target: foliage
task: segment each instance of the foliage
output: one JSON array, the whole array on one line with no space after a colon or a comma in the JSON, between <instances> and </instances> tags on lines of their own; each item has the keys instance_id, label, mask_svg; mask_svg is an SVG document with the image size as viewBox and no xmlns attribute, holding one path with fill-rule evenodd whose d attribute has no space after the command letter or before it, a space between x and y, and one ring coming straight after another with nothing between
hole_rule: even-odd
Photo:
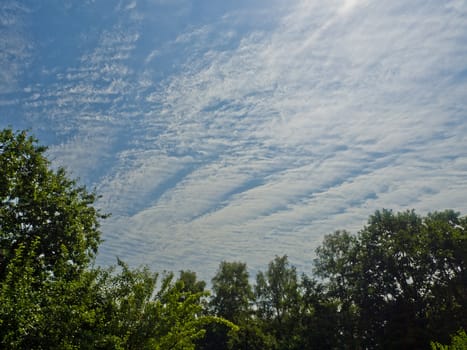
<instances>
[{"instance_id":1,"label":"foliage","mask_svg":"<svg viewBox=\"0 0 467 350\"><path fill-rule=\"evenodd\" d=\"M205 292L206 282L201 280L197 280L197 277L196 272L188 270L181 270L179 276L178 281L182 281L183 285L182 291L185 292L196 293Z\"/></svg>"},{"instance_id":2,"label":"foliage","mask_svg":"<svg viewBox=\"0 0 467 350\"><path fill-rule=\"evenodd\" d=\"M57 278L53 275L37 276L36 266L44 259L36 252L40 239L36 239L27 251L22 243L15 251L15 257L11 259L6 269L6 277L0 282L0 343L3 349L92 349L96 321L96 314L94 294L96 276L94 271L85 271L73 279Z\"/></svg>"},{"instance_id":3,"label":"foliage","mask_svg":"<svg viewBox=\"0 0 467 350\"><path fill-rule=\"evenodd\" d=\"M60 168L56 171L51 170L49 161L44 156L46 148L37 144L37 140L23 132L14 133L10 128L0 132L0 278L4 278L8 264L15 256L16 249L21 246L26 250L31 249L33 242L37 243L36 252L41 258L41 265L32 266L38 275L45 271L57 274L55 267L67 261L74 268L75 272L87 267L96 253L100 242L99 221L103 216L93 206L96 199L96 195L77 185L75 181L68 178L64 169ZM72 273L71 268L66 273Z\"/></svg>"},{"instance_id":4,"label":"foliage","mask_svg":"<svg viewBox=\"0 0 467 350\"><path fill-rule=\"evenodd\" d=\"M451 337L451 341L450 345L443 345L437 342L431 342L431 349L434 350L467 350L467 335L465 331L463 330L459 330L456 334Z\"/></svg>"},{"instance_id":5,"label":"foliage","mask_svg":"<svg viewBox=\"0 0 467 350\"><path fill-rule=\"evenodd\" d=\"M102 297L105 314L104 329L100 330L104 336L96 348L108 349L112 348L127 349L194 349L194 342L204 335L206 325L213 323L219 323L231 328L236 328L231 323L220 318L203 315L203 306L200 302L201 297L206 296L206 292L201 291L193 293L185 290L185 286L182 280L174 281L173 275L169 273L162 277L158 289L157 284L159 275L150 271L147 267L132 270L123 262L119 260L118 265L121 269L120 274L114 274L110 271L104 276L105 284Z\"/></svg>"},{"instance_id":6,"label":"foliage","mask_svg":"<svg viewBox=\"0 0 467 350\"><path fill-rule=\"evenodd\" d=\"M205 336L198 344L198 348L207 349L229 348L236 347L242 338L243 331L250 316L250 306L253 299L252 287L249 283L249 277L246 264L239 262L228 262L224 261L220 263L219 268L216 274L212 279L212 288L213 294L208 305L208 312L214 316L221 317L232 322L240 326L240 333L232 332L231 329L223 325L215 324L208 328Z\"/></svg>"},{"instance_id":7,"label":"foliage","mask_svg":"<svg viewBox=\"0 0 467 350\"><path fill-rule=\"evenodd\" d=\"M394 214L391 210L376 211L370 218L367 226L356 235L352 236L346 232L338 232L326 237L323 246L317 250L316 273L328 281L329 295L337 299L340 304L341 333L346 343L371 349L384 348L427 348L431 337L443 339L467 322L466 313L467 279L465 266L467 241L465 219L452 211L430 214L423 218L410 211Z\"/></svg>"},{"instance_id":8,"label":"foliage","mask_svg":"<svg viewBox=\"0 0 467 350\"><path fill-rule=\"evenodd\" d=\"M245 263L237 262L228 262L224 261L220 265L218 270L212 281L213 296L211 300L210 304L215 314L234 322L238 322L248 317L249 309L253 296L252 288L249 282L249 276Z\"/></svg>"},{"instance_id":9,"label":"foliage","mask_svg":"<svg viewBox=\"0 0 467 350\"><path fill-rule=\"evenodd\" d=\"M274 260L270 262L268 268L264 273L260 271L256 277L255 293L258 317L268 325L266 328L274 337L278 343L278 348L283 349L288 349L299 348L295 331L297 329L296 325L298 321L297 317L300 313L300 300L298 276L295 267L290 265L287 256L280 257L276 256Z\"/></svg>"},{"instance_id":10,"label":"foliage","mask_svg":"<svg viewBox=\"0 0 467 350\"><path fill-rule=\"evenodd\" d=\"M327 295L325 285L313 278L303 275L301 280L300 291L301 297L300 310L296 326L296 330L302 349L342 349L349 345L345 343L339 343L339 337L335 335L340 334L339 323L338 303L332 298Z\"/></svg>"},{"instance_id":11,"label":"foliage","mask_svg":"<svg viewBox=\"0 0 467 350\"><path fill-rule=\"evenodd\" d=\"M11 129L5 129L0 132L0 343L3 348L10 349L39 348L58 349L83 348L84 339L87 335L86 329L92 327L95 313L91 305L93 301L89 298L93 285L94 274L87 270L96 253L100 242L99 221L103 216L93 206L96 195L77 185L75 181L68 179L64 169L51 170L49 161L44 156L46 148L38 145L37 140L23 132L14 133Z\"/></svg>"}]
</instances>

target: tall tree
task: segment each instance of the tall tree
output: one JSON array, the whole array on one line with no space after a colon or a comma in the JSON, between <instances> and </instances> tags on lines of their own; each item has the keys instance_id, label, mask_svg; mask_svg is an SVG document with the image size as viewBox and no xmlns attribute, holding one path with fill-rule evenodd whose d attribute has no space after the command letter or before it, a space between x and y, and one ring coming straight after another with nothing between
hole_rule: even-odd
<instances>
[{"instance_id":1,"label":"tall tree","mask_svg":"<svg viewBox=\"0 0 467 350\"><path fill-rule=\"evenodd\" d=\"M222 317L240 326L240 334L236 335L236 345L238 347L239 335L243 334L243 329L250 315L250 306L253 296L252 288L249 282L249 276L246 264L241 262L231 262L223 261L220 264L215 276L211 279L212 285L212 296L209 303L210 312L215 316ZM219 324L213 324L207 331L205 338L199 344L199 349L226 349L232 347L232 339L233 335L229 328Z\"/></svg>"},{"instance_id":2,"label":"tall tree","mask_svg":"<svg viewBox=\"0 0 467 350\"><path fill-rule=\"evenodd\" d=\"M341 304L341 309L350 321L343 329L347 330L348 336L355 340L353 348L362 347L372 349L398 348L402 349L427 348L432 337L443 341L447 340L448 336L467 323L465 311L467 290L466 281L467 234L466 220L457 213L450 211L430 214L422 218L413 211L397 213L388 210L378 211L369 218L368 225L355 236L340 232L326 237L323 245L317 250L316 273L328 281L330 294L338 299Z\"/></svg>"},{"instance_id":3,"label":"tall tree","mask_svg":"<svg viewBox=\"0 0 467 350\"><path fill-rule=\"evenodd\" d=\"M298 341L302 349L344 349L350 345L341 341L338 335L343 333L340 324L340 315L338 305L335 300L326 293L326 288L324 284L316 280L305 275L302 275L301 284L301 303L300 312L297 318L299 322L296 322L297 335Z\"/></svg>"},{"instance_id":4,"label":"tall tree","mask_svg":"<svg viewBox=\"0 0 467 350\"><path fill-rule=\"evenodd\" d=\"M93 206L97 196L68 178L64 169L52 170L49 162L44 154L47 148L39 145L36 139L24 132L14 132L10 129L5 129L0 132L0 279L5 277L6 267L15 256L15 251L21 246L28 251L35 241L35 251L41 258L41 264L34 267L42 271L46 270L56 274L55 266L59 266L63 262L68 262L69 267L65 273L78 272L86 267L95 256L100 242L99 221L103 216Z\"/></svg>"},{"instance_id":5,"label":"tall tree","mask_svg":"<svg viewBox=\"0 0 467 350\"><path fill-rule=\"evenodd\" d=\"M96 253L100 240L99 221L103 216L93 206L96 196L68 178L64 169L52 170L49 162L44 155L46 148L38 145L37 140L23 132L14 132L10 129L0 131L0 341L1 348L10 349L39 348L60 349L83 348L87 329L91 328L94 321L93 302L89 297L93 289L94 273L87 270Z\"/></svg>"},{"instance_id":6,"label":"tall tree","mask_svg":"<svg viewBox=\"0 0 467 350\"><path fill-rule=\"evenodd\" d=\"M197 293L203 292L205 291L206 283L205 281L199 280L197 278L196 272L189 270L181 270L179 274L178 282L179 281L183 282L183 287L182 291L184 292Z\"/></svg>"},{"instance_id":7,"label":"tall tree","mask_svg":"<svg viewBox=\"0 0 467 350\"><path fill-rule=\"evenodd\" d=\"M212 285L213 295L210 304L215 314L225 318L233 322L241 321L247 317L250 311L250 305L253 298L253 293L252 288L249 282L249 276L246 264L239 262L230 262L222 261L216 274L212 279Z\"/></svg>"},{"instance_id":8,"label":"tall tree","mask_svg":"<svg viewBox=\"0 0 467 350\"><path fill-rule=\"evenodd\" d=\"M359 340L357 323L358 317L357 310L354 297L357 293L354 281L359 272L360 267L357 256L358 249L357 248L358 241L356 237L352 235L347 231L337 231L332 234L326 235L322 244L316 251L316 258L314 262L314 273L326 282L326 294L331 300L335 300L338 304L338 311L336 320L336 324L338 331L335 335L337 341L341 349L359 349Z\"/></svg>"},{"instance_id":9,"label":"tall tree","mask_svg":"<svg viewBox=\"0 0 467 350\"><path fill-rule=\"evenodd\" d=\"M427 327L430 334L437 339L444 342L448 342L448 334L452 334L460 328L466 329L467 319L467 216L461 217L459 213L449 210L441 212L430 213L423 219L422 230L422 244L425 248L426 253L423 257L423 263L426 268L427 285L425 299L428 306L427 311L428 323Z\"/></svg>"},{"instance_id":10,"label":"tall tree","mask_svg":"<svg viewBox=\"0 0 467 350\"><path fill-rule=\"evenodd\" d=\"M266 272L259 272L256 277L255 293L258 317L262 319L267 329L277 340L279 349L300 349L300 340L296 333L297 329L295 326L297 324L301 306L300 295L300 287L296 268L289 263L287 256L276 256L274 260L270 262Z\"/></svg>"}]
</instances>

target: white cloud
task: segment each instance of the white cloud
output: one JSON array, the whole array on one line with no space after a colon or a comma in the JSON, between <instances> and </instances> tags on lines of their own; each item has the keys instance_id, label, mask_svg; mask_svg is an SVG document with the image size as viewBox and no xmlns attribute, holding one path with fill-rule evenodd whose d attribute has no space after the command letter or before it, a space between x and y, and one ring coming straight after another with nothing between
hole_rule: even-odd
<instances>
[{"instance_id":1,"label":"white cloud","mask_svg":"<svg viewBox=\"0 0 467 350\"><path fill-rule=\"evenodd\" d=\"M443 170L430 168L431 162L465 126L449 110L452 102L459 103L459 94L466 85L451 86L452 96L443 94L449 82L440 76L442 71L456 73L446 60L460 62L463 53L446 39L463 38L466 29L461 18L448 18L440 6L426 5L422 20L406 8L402 17L397 11L400 5L366 4L350 1L332 11L321 11L322 17L314 17L315 2L301 2L298 13L289 13L279 31L271 34L254 33L244 38L235 51L212 51L198 61L190 62L183 73L170 80L163 91L153 91L152 101L163 105L173 118L168 122L171 133L166 136L188 152L203 150L205 165L167 192L155 206L132 218L141 232L151 235L151 228L157 227L156 232L170 232L184 242L184 236L209 237L208 243L235 259L237 254L249 261L269 259L257 257L258 244L273 251L286 240L290 255L300 261L310 257L296 256L292 253L299 251L311 227L324 234L323 228L339 228L331 224L336 217L344 217L343 224L361 223L374 209L384 206L399 209L414 207L426 210L423 202L442 197L441 193L452 194L443 185L455 165L448 162ZM225 168L225 174L219 173L220 162L231 155L236 166ZM459 189L465 185L464 180L455 176L448 179ZM362 20L339 22L335 17L345 14ZM271 241L258 239L269 232L277 232ZM254 179L258 181L254 186L240 186ZM447 126L450 122L458 123L456 131ZM457 147L457 158L466 155ZM206 138L214 141L214 148L205 142ZM276 160L265 163L258 161L263 158ZM229 241L233 233L239 241ZM226 201L225 193L233 193ZM171 220L162 220L170 213ZM424 83L433 82L429 89ZM241 245L244 238L249 244ZM347 210L356 214L346 215Z\"/></svg>"},{"instance_id":2,"label":"white cloud","mask_svg":"<svg viewBox=\"0 0 467 350\"><path fill-rule=\"evenodd\" d=\"M361 6L366 3L366 1L358 0L344 0L342 5L339 8L338 13L341 15L345 15L356 9L359 6Z\"/></svg>"},{"instance_id":3,"label":"white cloud","mask_svg":"<svg viewBox=\"0 0 467 350\"><path fill-rule=\"evenodd\" d=\"M0 94L5 94L13 92L18 88L18 84L21 78L23 71L29 62L32 54L33 43L29 42L26 33L24 18L29 12L28 7L17 1L6 1L0 5Z\"/></svg>"},{"instance_id":4,"label":"white cloud","mask_svg":"<svg viewBox=\"0 0 467 350\"><path fill-rule=\"evenodd\" d=\"M111 263L115 254L134 263L149 263L158 269L192 268L208 279L221 259L244 260L254 269L260 268L276 254L287 253L295 264L306 269L323 234L339 228L359 229L369 214L381 207L400 209L415 207L423 212L449 207L466 212L464 199L467 147L465 115L467 28L460 1L449 8L434 0L415 4L403 2L349 1L296 1L289 4L289 11L269 28L251 26L247 33L235 26L242 11L226 14L221 20L189 26L170 41L151 46L153 33L144 30L148 17L117 23L102 32L97 46L84 53L79 64L64 71L49 73L57 79L46 87L31 84L23 92L27 97L23 102L30 117L47 114L54 131L63 135L63 144L53 146L51 152L58 163L69 165L73 172L97 186L103 197L98 204L115 215L104 224L104 242L100 262Z\"/></svg>"}]
</instances>

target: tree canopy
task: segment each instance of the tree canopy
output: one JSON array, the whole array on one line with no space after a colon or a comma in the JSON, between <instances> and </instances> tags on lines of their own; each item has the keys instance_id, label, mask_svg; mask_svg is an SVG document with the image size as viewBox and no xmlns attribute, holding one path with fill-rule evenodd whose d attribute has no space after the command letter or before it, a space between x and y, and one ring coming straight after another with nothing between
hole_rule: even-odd
<instances>
[{"instance_id":1,"label":"tree canopy","mask_svg":"<svg viewBox=\"0 0 467 350\"><path fill-rule=\"evenodd\" d=\"M342 333L359 341L364 348L389 348L412 349L422 346L427 348L432 337L448 341L448 336L467 324L467 277L466 265L467 249L466 218L450 210L432 213L423 218L412 211L394 213L389 210L381 210L370 216L368 223L356 236L340 231L326 237L323 244L317 251L317 258L315 263L317 275L327 280L330 295L336 298L341 305L341 310L352 323L342 322Z\"/></svg>"},{"instance_id":2,"label":"tree canopy","mask_svg":"<svg viewBox=\"0 0 467 350\"><path fill-rule=\"evenodd\" d=\"M68 273L72 269L78 271L88 265L95 256L100 242L99 220L104 217L94 206L97 194L88 192L85 187L77 185L76 181L69 179L64 168L52 170L49 162L45 156L46 147L40 146L37 140L25 132L14 133L10 128L0 131L0 278L5 276L6 268L15 255L17 249L31 250L33 246L36 255L41 257L40 266L36 264L37 273L46 271L56 274L63 271L63 263L69 264Z\"/></svg>"}]
</instances>

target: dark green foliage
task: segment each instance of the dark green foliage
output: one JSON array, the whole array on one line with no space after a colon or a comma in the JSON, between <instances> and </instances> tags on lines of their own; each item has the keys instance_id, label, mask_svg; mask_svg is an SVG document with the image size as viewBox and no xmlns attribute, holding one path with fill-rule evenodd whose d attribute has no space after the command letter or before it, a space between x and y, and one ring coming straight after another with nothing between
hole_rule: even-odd
<instances>
[{"instance_id":1,"label":"dark green foliage","mask_svg":"<svg viewBox=\"0 0 467 350\"><path fill-rule=\"evenodd\" d=\"M463 330L459 330L456 334L451 337L451 343L448 345L443 345L437 342L431 342L431 349L434 350L467 350L467 335L465 331Z\"/></svg>"},{"instance_id":2,"label":"dark green foliage","mask_svg":"<svg viewBox=\"0 0 467 350\"><path fill-rule=\"evenodd\" d=\"M212 288L213 294L209 303L209 312L216 316L224 318L240 326L240 334L233 334L229 328L223 325L215 324L208 328L206 335L203 340L199 342L199 348L205 349L236 348L243 339L242 335L251 314L250 306L252 302L253 296L252 288L249 282L249 277L246 264L238 262L230 262L222 261L216 274L212 279Z\"/></svg>"},{"instance_id":3,"label":"dark green foliage","mask_svg":"<svg viewBox=\"0 0 467 350\"><path fill-rule=\"evenodd\" d=\"M357 243L356 238L346 231L336 231L335 233L325 236L323 244L316 249L315 270L315 274L324 280L325 284L325 295L336 303L339 311L335 316L337 331L335 335L338 348L345 349L358 349L360 340L357 336L358 331L357 326L357 316L356 309L353 297L356 292L355 286L352 282L356 277L358 273L356 270L357 260L356 254L358 250L356 247Z\"/></svg>"},{"instance_id":4,"label":"dark green foliage","mask_svg":"<svg viewBox=\"0 0 467 350\"><path fill-rule=\"evenodd\" d=\"M197 272L181 270L180 273L178 280L182 282L183 282L183 285L182 292L197 293L205 292L206 282L198 280L197 279L196 273Z\"/></svg>"},{"instance_id":5,"label":"dark green foliage","mask_svg":"<svg viewBox=\"0 0 467 350\"><path fill-rule=\"evenodd\" d=\"M274 336L277 342L277 349L300 349L300 338L297 333L300 313L301 309L301 300L298 276L295 267L289 264L287 256L281 257L277 257L270 263L266 272L259 272L256 277L256 281L255 292L258 317L262 320L267 332Z\"/></svg>"},{"instance_id":6,"label":"dark green foliage","mask_svg":"<svg viewBox=\"0 0 467 350\"><path fill-rule=\"evenodd\" d=\"M466 305L467 288L466 263L467 229L465 219L452 211L431 214L423 218L410 211L395 214L387 210L382 210L371 216L366 227L356 236L352 236L345 232L338 232L325 238L324 245L317 250L316 271L318 275L326 279L329 285L329 295L335 298L340 304L341 333L345 343L369 349L387 349L396 348L403 349L428 348L430 339L447 340L448 335L467 324Z\"/></svg>"},{"instance_id":7,"label":"dark green foliage","mask_svg":"<svg viewBox=\"0 0 467 350\"><path fill-rule=\"evenodd\" d=\"M345 348L346 344L338 343L339 337L335 336L340 334L338 306L334 298L329 297L326 292L325 286L316 280L312 279L303 274L301 284L301 305L298 317L299 321L296 325L302 349L340 349Z\"/></svg>"},{"instance_id":8,"label":"dark green foliage","mask_svg":"<svg viewBox=\"0 0 467 350\"><path fill-rule=\"evenodd\" d=\"M229 335L229 339L227 343L227 349L237 349L260 350L271 350L276 349L277 345L276 339L271 335L266 333L264 329L264 324L257 319L252 318L242 322L239 326L239 330L236 332L231 332Z\"/></svg>"},{"instance_id":9,"label":"dark green foliage","mask_svg":"<svg viewBox=\"0 0 467 350\"><path fill-rule=\"evenodd\" d=\"M227 262L223 261L220 265L217 273L212 280L212 284L213 296L210 303L210 306L215 314L234 322L238 322L248 318L250 310L250 305L253 299L253 293L252 288L249 282L249 275L245 263L235 262Z\"/></svg>"}]
</instances>

